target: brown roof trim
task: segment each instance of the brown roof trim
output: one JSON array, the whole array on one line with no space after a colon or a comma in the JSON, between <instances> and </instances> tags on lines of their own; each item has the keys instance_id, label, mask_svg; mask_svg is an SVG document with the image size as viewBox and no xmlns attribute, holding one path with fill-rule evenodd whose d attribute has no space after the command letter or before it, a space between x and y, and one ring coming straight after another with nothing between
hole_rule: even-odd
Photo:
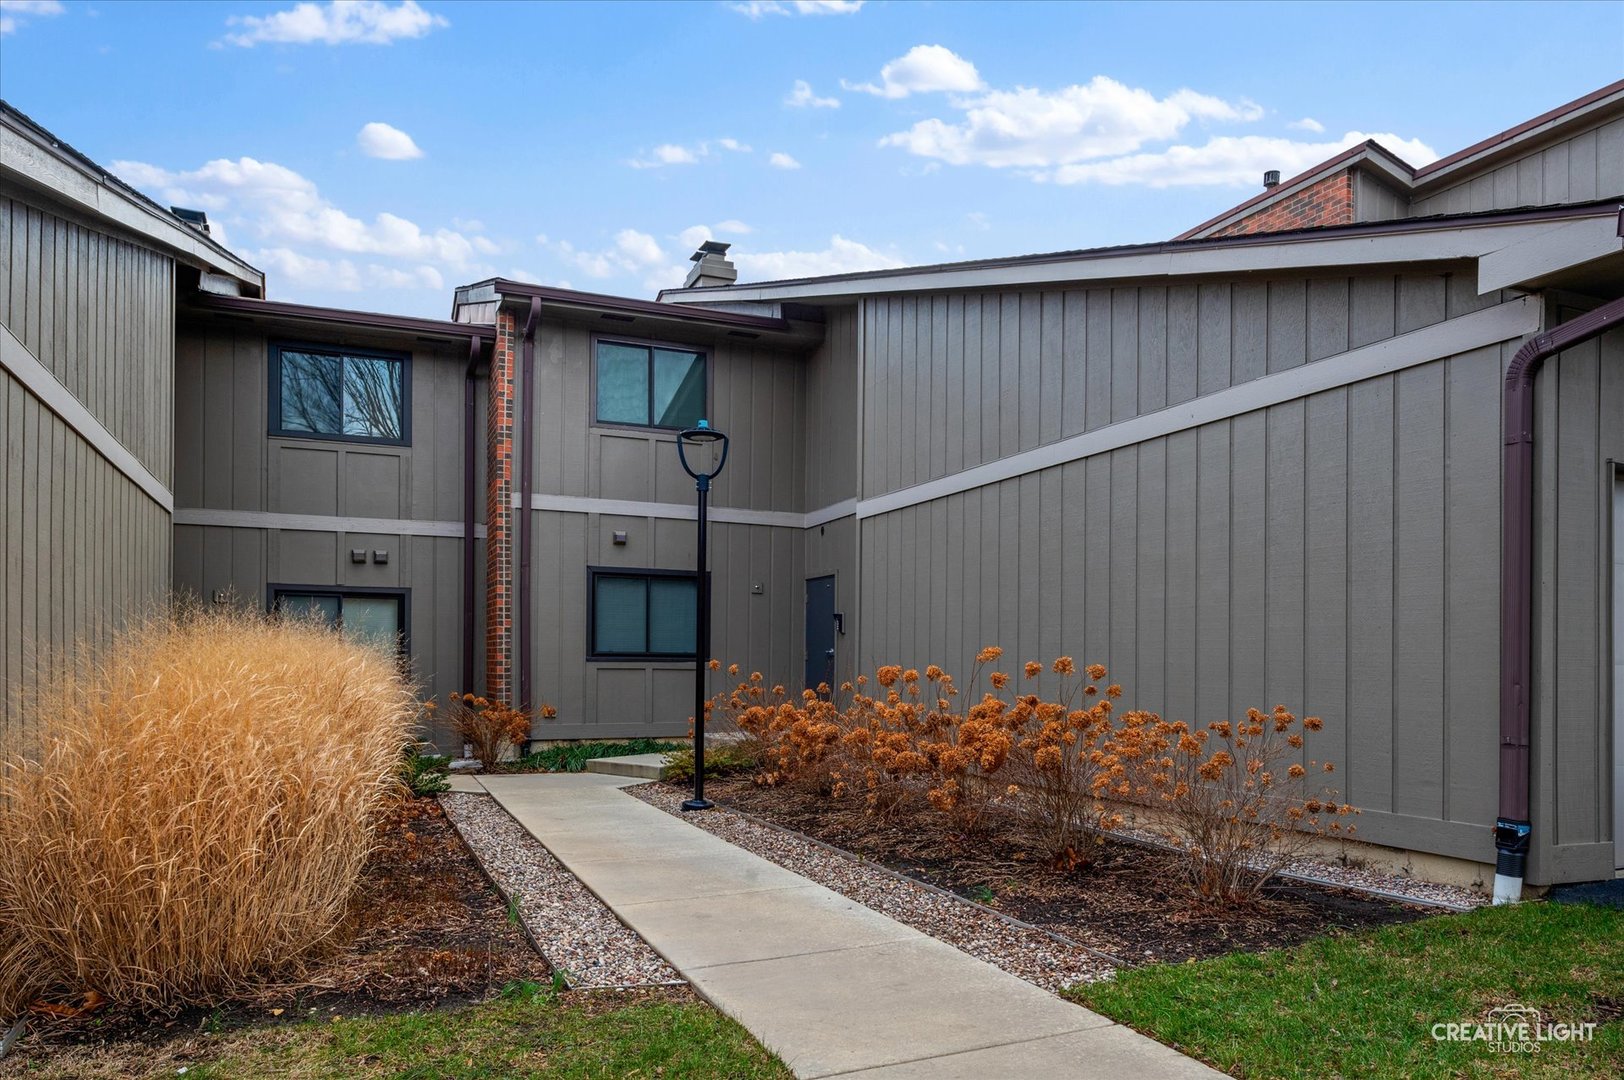
<instances>
[{"instance_id":1,"label":"brown roof trim","mask_svg":"<svg viewBox=\"0 0 1624 1080\"><path fill-rule=\"evenodd\" d=\"M1324 172L1344 163L1352 164L1354 160L1373 152L1379 152L1402 170L1414 176L1415 168L1372 139L1356 144L1285 181L1263 191L1173 238L1177 242L1199 237L1200 233L1240 215L1266 201L1287 195L1296 187Z\"/></svg>"},{"instance_id":2,"label":"brown roof trim","mask_svg":"<svg viewBox=\"0 0 1624 1080\"><path fill-rule=\"evenodd\" d=\"M1087 259L1212 249L1276 245L1319 240L1429 231L1452 226L1478 226L1596 216L1624 209L1618 196L1583 203L1512 210L1494 210L1316 227L1269 233L1163 241L914 266L802 278L750 282L704 290L725 301L730 293L765 288L878 280L894 277L973 270L985 270ZM666 289L661 296L698 290ZM660 306L683 304L687 297L679 297Z\"/></svg>"},{"instance_id":3,"label":"brown roof trim","mask_svg":"<svg viewBox=\"0 0 1624 1080\"><path fill-rule=\"evenodd\" d=\"M190 300L188 307L208 312L325 323L422 336L464 340L477 338L484 342L494 341L497 332L494 325L456 322L383 313L376 313L203 293L197 293Z\"/></svg>"},{"instance_id":4,"label":"brown roof trim","mask_svg":"<svg viewBox=\"0 0 1624 1080\"><path fill-rule=\"evenodd\" d=\"M622 314L640 315L660 319L720 326L770 333L789 333L792 328L790 321L783 318L759 316L687 305L679 305L564 289L496 278L464 288L490 285L503 297L534 297L549 305Z\"/></svg>"},{"instance_id":5,"label":"brown roof trim","mask_svg":"<svg viewBox=\"0 0 1624 1080\"><path fill-rule=\"evenodd\" d=\"M1532 130L1558 119L1569 113L1579 110L1624 90L1624 79L1615 82L1487 138L1415 170L1417 180L1504 143L1510 142Z\"/></svg>"},{"instance_id":6,"label":"brown roof trim","mask_svg":"<svg viewBox=\"0 0 1624 1080\"><path fill-rule=\"evenodd\" d=\"M1373 139L1357 144L1274 187L1266 190L1178 235L1173 240L1180 241L1190 239L1269 200L1289 193L1291 189L1315 176L1344 162L1351 163L1365 151L1378 151L1410 174L1412 180L1419 181L1503 144L1510 143L1526 133L1620 92L1624 90L1624 80L1620 80L1503 131L1421 167L1413 167Z\"/></svg>"}]
</instances>

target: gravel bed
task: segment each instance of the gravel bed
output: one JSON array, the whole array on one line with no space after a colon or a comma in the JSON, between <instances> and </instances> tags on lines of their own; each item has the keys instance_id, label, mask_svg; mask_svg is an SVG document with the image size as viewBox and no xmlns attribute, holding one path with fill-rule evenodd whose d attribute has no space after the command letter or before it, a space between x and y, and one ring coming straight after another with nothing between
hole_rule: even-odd
<instances>
[{"instance_id":1,"label":"gravel bed","mask_svg":"<svg viewBox=\"0 0 1624 1080\"><path fill-rule=\"evenodd\" d=\"M683 979L640 937L623 923L540 843L488 795L449 793L439 796L444 811L475 856L519 913L527 930L555 972L562 972L570 988L618 988L685 983Z\"/></svg>"},{"instance_id":2,"label":"gravel bed","mask_svg":"<svg viewBox=\"0 0 1624 1080\"><path fill-rule=\"evenodd\" d=\"M1294 860L1280 873L1281 877L1360 890L1389 898L1463 911L1488 904L1491 898L1478 891L1464 887L1429 882L1400 874L1346 866L1339 863L1303 857ZM1155 831L1125 826L1111 831L1114 835L1167 850L1175 850Z\"/></svg>"},{"instance_id":3,"label":"gravel bed","mask_svg":"<svg viewBox=\"0 0 1624 1080\"><path fill-rule=\"evenodd\" d=\"M1053 992L1072 984L1110 978L1115 965L1102 954L1042 930L1020 924L982 906L903 877L876 865L858 860L798 834L773 828L723 808L700 814L682 814L679 807L686 795L654 783L624 789L630 794L734 844L1042 988Z\"/></svg>"}]
</instances>

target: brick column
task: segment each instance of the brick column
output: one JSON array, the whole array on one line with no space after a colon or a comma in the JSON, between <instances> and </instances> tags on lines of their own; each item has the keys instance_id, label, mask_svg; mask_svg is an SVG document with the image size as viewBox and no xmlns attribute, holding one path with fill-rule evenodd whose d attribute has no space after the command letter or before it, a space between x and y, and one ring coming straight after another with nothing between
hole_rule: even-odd
<instances>
[{"instance_id":1,"label":"brick column","mask_svg":"<svg viewBox=\"0 0 1624 1080\"><path fill-rule=\"evenodd\" d=\"M486 648L485 695L493 701L512 702L514 690L511 660L514 620L514 512L511 500L514 488L515 372L519 333L513 312L499 307L496 324L497 337L492 356L489 381L487 437Z\"/></svg>"}]
</instances>

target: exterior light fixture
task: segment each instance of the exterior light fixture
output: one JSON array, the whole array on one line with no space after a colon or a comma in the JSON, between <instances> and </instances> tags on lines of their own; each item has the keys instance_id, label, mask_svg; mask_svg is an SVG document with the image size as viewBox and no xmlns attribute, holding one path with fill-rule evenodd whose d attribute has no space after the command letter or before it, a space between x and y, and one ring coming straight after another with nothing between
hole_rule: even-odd
<instances>
[{"instance_id":1,"label":"exterior light fixture","mask_svg":"<svg viewBox=\"0 0 1624 1080\"><path fill-rule=\"evenodd\" d=\"M727 459L728 436L710 427L707 419L700 419L694 428L683 430L677 440L679 460L685 472L695 480L697 496L697 555L694 712L694 797L682 804L682 811L709 810L714 805L704 798L704 773L706 665L710 649L710 595L708 571L707 507L711 481L722 471ZM707 451L710 459L708 469L703 460Z\"/></svg>"}]
</instances>

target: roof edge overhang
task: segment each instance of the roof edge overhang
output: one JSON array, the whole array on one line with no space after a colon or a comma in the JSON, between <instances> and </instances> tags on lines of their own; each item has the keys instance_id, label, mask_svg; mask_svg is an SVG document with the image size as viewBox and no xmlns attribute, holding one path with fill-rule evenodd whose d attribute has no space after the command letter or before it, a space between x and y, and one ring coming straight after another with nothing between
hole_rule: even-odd
<instances>
[{"instance_id":1,"label":"roof edge overhang","mask_svg":"<svg viewBox=\"0 0 1624 1080\"><path fill-rule=\"evenodd\" d=\"M1408 189L1416 172L1407 162L1375 141L1367 140L1353 146L1297 175L1262 192L1175 237L1176 241L1209 237L1218 230L1269 207L1344 170L1359 168L1372 172L1393 184Z\"/></svg>"},{"instance_id":2,"label":"roof edge overhang","mask_svg":"<svg viewBox=\"0 0 1624 1080\"><path fill-rule=\"evenodd\" d=\"M1344 169L1356 168L1378 175L1413 199L1460 181L1463 173L1470 175L1513 154L1525 152L1529 144L1559 136L1561 132L1613 110L1624 112L1624 80L1619 80L1421 167L1413 167L1372 139L1350 147L1303 172L1232 207L1175 237L1179 240L1211 236L1214 232L1296 193Z\"/></svg>"},{"instance_id":3,"label":"roof edge overhang","mask_svg":"<svg viewBox=\"0 0 1624 1080\"><path fill-rule=\"evenodd\" d=\"M338 326L449 341L467 342L472 337L484 343L495 341L496 329L492 324L467 323L382 313L377 313L221 295L200 292L192 296L183 310L284 321Z\"/></svg>"},{"instance_id":4,"label":"roof edge overhang","mask_svg":"<svg viewBox=\"0 0 1624 1080\"><path fill-rule=\"evenodd\" d=\"M1585 218L1616 219L1624 208L1619 197L1573 206L1396 220L1275 233L1156 243L712 288L663 290L662 304L689 306L718 302L803 300L844 301L866 294L1014 287L1096 281L1306 271L1370 265L1435 264L1475 260L1528 238L1540 225Z\"/></svg>"},{"instance_id":5,"label":"roof edge overhang","mask_svg":"<svg viewBox=\"0 0 1624 1080\"><path fill-rule=\"evenodd\" d=\"M0 109L0 176L39 191L69 207L142 238L193 267L230 276L251 291L264 295L265 275L214 240L177 219L174 215L61 141L9 104Z\"/></svg>"},{"instance_id":6,"label":"roof edge overhang","mask_svg":"<svg viewBox=\"0 0 1624 1080\"><path fill-rule=\"evenodd\" d=\"M1414 183L1418 193L1454 180L1453 174L1478 168L1532 142L1540 140L1574 124L1587 121L1595 114L1617 109L1624 113L1624 80L1619 80L1414 170Z\"/></svg>"},{"instance_id":7,"label":"roof edge overhang","mask_svg":"<svg viewBox=\"0 0 1624 1080\"><path fill-rule=\"evenodd\" d=\"M676 322L763 334L791 335L796 329L788 318L749 314L690 305L681 305L585 292L496 278L457 288L454 306L494 301L538 299L544 309L649 318L657 321Z\"/></svg>"}]
</instances>

